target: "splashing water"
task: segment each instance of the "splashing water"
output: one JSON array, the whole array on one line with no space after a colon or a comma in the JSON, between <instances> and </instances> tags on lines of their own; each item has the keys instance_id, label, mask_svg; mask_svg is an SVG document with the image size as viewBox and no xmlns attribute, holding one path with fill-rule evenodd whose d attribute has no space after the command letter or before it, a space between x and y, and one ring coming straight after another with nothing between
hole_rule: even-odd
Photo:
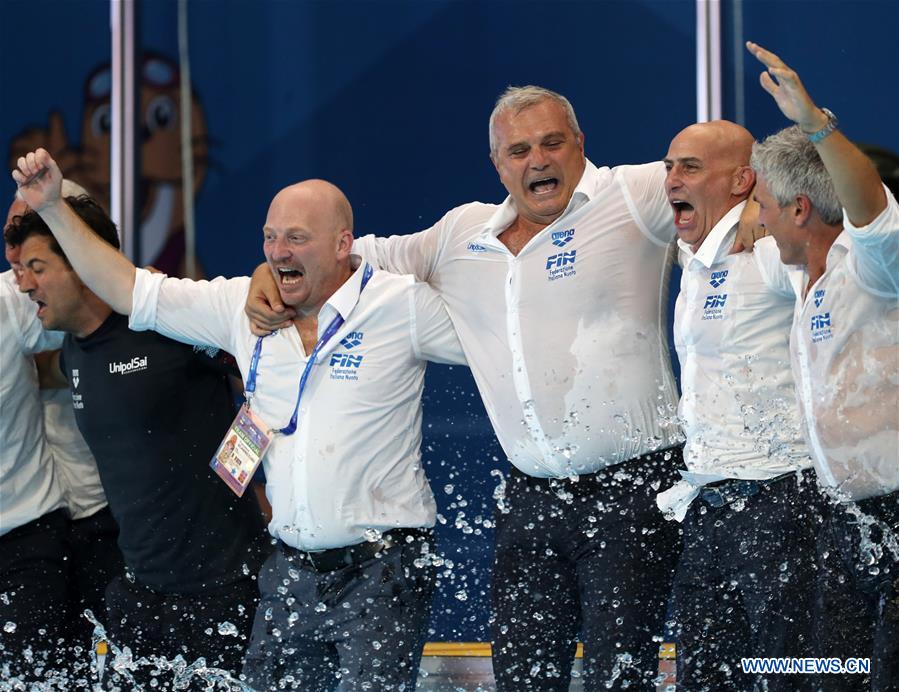
<instances>
[{"instance_id":1,"label":"splashing water","mask_svg":"<svg viewBox=\"0 0 899 692\"><path fill-rule=\"evenodd\" d=\"M503 514L508 514L510 509L505 502L506 490L506 479L502 471L496 469L490 470L490 476L498 478L498 484L494 489L492 496L496 502L497 510Z\"/></svg>"},{"instance_id":2,"label":"splashing water","mask_svg":"<svg viewBox=\"0 0 899 692\"><path fill-rule=\"evenodd\" d=\"M207 666L203 656L189 664L180 654L171 659L154 655L135 658L129 647L119 647L108 635L104 627L90 610L85 610L84 615L94 626L92 637L92 651L96 651L98 644L102 641L106 642L113 657L112 664L106 666L112 669L108 680L94 685L94 690L113 689L124 689L116 686L107 687L113 682L111 678L118 676L120 682L126 683L125 689L143 689L134 676L139 669L146 669L155 675L151 687L158 687L159 683L158 673L171 673L171 689L176 690L185 690L190 688L193 681L202 681L206 690L228 690L234 692L253 692L252 688L231 676L227 670ZM219 624L219 634L230 634L228 626L235 627L228 622Z\"/></svg>"}]
</instances>

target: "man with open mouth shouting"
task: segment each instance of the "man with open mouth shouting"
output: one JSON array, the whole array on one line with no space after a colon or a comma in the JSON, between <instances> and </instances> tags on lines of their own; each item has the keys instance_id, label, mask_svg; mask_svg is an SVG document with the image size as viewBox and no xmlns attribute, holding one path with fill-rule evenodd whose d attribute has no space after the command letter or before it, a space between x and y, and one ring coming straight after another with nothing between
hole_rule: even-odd
<instances>
[{"instance_id":1,"label":"man with open mouth shouting","mask_svg":"<svg viewBox=\"0 0 899 692\"><path fill-rule=\"evenodd\" d=\"M446 302L492 424L513 469L505 490L509 513L497 513L496 557L493 578L493 668L500 691L567 690L578 636L583 635L586 690L606 689L604 685L646 687L656 675L658 647L652 637L661 633L679 541L677 526L664 520L654 503L658 487L672 484L680 457L680 434L674 421L677 396L667 350L665 313L674 228L664 188L665 172L662 163L599 169L584 157L584 138L569 100L551 91L531 86L508 89L499 99L490 118L490 158L510 196L500 205L473 203L453 209L429 229L413 235L358 239L355 248L382 268L412 274L436 288ZM277 291L270 281L267 290L277 302Z\"/></svg>"},{"instance_id":2,"label":"man with open mouth shouting","mask_svg":"<svg viewBox=\"0 0 899 692\"><path fill-rule=\"evenodd\" d=\"M739 661L742 656L810 656L810 620L817 490L811 460L803 440L789 359L789 331L793 310L792 299L769 287L753 253L739 252L738 223L756 179L749 163L754 138L743 127L723 120L688 126L673 139L664 160L667 171L666 189L674 214L683 273L675 310L674 336L681 367L682 396L678 409L686 437L684 457L688 470L681 481L658 495L659 506L669 517L683 522L684 544L673 586L673 612L678 632L678 685L690 689L752 689L756 683L772 690L800 689L799 678L772 674L762 683L740 673ZM762 238L756 246L774 245L773 238Z\"/></svg>"}]
</instances>

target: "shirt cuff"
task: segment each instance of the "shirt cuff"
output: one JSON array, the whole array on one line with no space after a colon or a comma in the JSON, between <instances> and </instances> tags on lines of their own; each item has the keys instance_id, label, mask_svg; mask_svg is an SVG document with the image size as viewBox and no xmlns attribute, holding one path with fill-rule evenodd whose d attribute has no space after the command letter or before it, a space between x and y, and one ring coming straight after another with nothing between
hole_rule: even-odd
<instances>
[{"instance_id":1,"label":"shirt cuff","mask_svg":"<svg viewBox=\"0 0 899 692\"><path fill-rule=\"evenodd\" d=\"M129 319L129 328L135 331L143 331L156 329L156 315L159 292L166 275L158 273L153 273L141 268L136 268L135 279L132 297L132 309Z\"/></svg>"}]
</instances>

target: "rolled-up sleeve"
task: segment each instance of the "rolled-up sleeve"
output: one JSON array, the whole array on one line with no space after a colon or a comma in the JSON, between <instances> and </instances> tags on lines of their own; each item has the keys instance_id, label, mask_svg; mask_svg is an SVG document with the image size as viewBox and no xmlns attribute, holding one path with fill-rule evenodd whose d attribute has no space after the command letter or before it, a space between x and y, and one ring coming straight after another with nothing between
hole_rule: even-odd
<instances>
[{"instance_id":1,"label":"rolled-up sleeve","mask_svg":"<svg viewBox=\"0 0 899 692\"><path fill-rule=\"evenodd\" d=\"M243 319L243 308L249 287L250 278L242 277L231 279L217 278L211 281L197 281L173 278L139 269L136 273L132 299L132 312L129 319L129 327L136 331L153 330L170 338L193 345L212 345L234 353L238 322Z\"/></svg>"}]
</instances>

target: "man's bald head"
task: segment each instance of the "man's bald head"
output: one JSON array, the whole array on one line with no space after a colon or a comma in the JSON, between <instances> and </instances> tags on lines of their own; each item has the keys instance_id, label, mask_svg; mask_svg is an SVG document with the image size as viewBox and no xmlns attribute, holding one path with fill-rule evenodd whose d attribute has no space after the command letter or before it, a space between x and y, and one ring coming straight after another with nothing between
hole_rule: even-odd
<instances>
[{"instance_id":1,"label":"man's bald head","mask_svg":"<svg viewBox=\"0 0 899 692\"><path fill-rule=\"evenodd\" d=\"M666 191L675 214L675 222L680 238L696 250L719 221L735 206L749 197L755 178L749 163L753 141L752 135L743 127L732 122L720 120L691 125L680 132L671 142L665 162L668 173L666 180Z\"/></svg>"},{"instance_id":2,"label":"man's bald head","mask_svg":"<svg viewBox=\"0 0 899 692\"><path fill-rule=\"evenodd\" d=\"M327 228L336 231L344 230L353 231L353 211L348 199L338 187L327 181L319 179L309 179L283 188L275 197L272 202L273 207L276 203L285 204L296 209L304 208L310 211L322 228Z\"/></svg>"},{"instance_id":3,"label":"man's bald head","mask_svg":"<svg viewBox=\"0 0 899 692\"><path fill-rule=\"evenodd\" d=\"M708 122L692 124L680 132L675 139L684 136L703 141L712 155L722 161L735 166L748 166L750 160L754 138L748 130L739 124L724 120L717 120Z\"/></svg>"},{"instance_id":4,"label":"man's bald head","mask_svg":"<svg viewBox=\"0 0 899 692\"><path fill-rule=\"evenodd\" d=\"M269 208L264 229L264 249L267 261L279 286L282 299L285 304L296 308L299 314L315 314L327 300L352 274L350 251L352 244L353 215L349 201L339 188L325 180L311 179L286 187L275 195Z\"/></svg>"}]
</instances>

